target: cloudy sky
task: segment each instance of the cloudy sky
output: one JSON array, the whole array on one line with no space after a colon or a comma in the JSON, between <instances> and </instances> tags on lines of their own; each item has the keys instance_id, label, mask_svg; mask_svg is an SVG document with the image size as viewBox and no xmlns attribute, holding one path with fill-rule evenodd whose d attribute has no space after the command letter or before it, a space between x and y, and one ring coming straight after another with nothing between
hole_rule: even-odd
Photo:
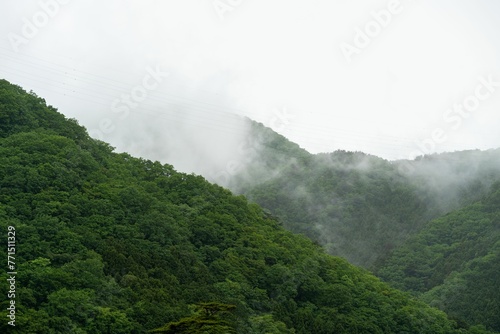
<instances>
[{"instance_id":1,"label":"cloudy sky","mask_svg":"<svg viewBox=\"0 0 500 334\"><path fill-rule=\"evenodd\" d=\"M392 0L388 1L364 0L173 0L169 1L139 0L48 0L30 1L5 0L0 6L0 76L41 96L67 116L77 118L93 136L109 142L119 150L170 163L182 170L200 172L194 167L212 160L229 161L228 151L234 150L244 140L245 127L231 116L244 115L269 126L312 153L327 152L339 149L363 151L389 159L412 158L423 153L500 147L500 38L500 4L494 0Z\"/></svg>"}]
</instances>

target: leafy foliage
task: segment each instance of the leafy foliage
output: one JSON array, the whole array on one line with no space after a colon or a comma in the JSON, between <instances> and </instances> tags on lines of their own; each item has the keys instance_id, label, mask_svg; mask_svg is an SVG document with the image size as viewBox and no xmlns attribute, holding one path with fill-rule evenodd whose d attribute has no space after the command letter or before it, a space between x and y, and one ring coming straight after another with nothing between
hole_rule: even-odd
<instances>
[{"instance_id":1,"label":"leafy foliage","mask_svg":"<svg viewBox=\"0 0 500 334\"><path fill-rule=\"evenodd\" d=\"M385 160L360 153L339 151L331 154L321 154L287 167L270 180L242 189L244 194L280 218L287 228L295 232L304 234L325 246L331 254L342 256L355 264L370 268L383 259L386 254L405 239L408 234L416 231L429 217L424 201L419 197L416 189L398 169Z\"/></svg>"},{"instance_id":2,"label":"leafy foliage","mask_svg":"<svg viewBox=\"0 0 500 334\"><path fill-rule=\"evenodd\" d=\"M195 305L196 309L196 312L192 317L184 318L176 322L172 322L161 328L155 329L151 331L152 333L175 334L175 333L180 334L184 333L195 334L211 333L216 334L225 334L236 333L235 329L231 326L231 323L222 318L236 307L232 305L211 302L213 303L202 303Z\"/></svg>"},{"instance_id":3,"label":"leafy foliage","mask_svg":"<svg viewBox=\"0 0 500 334\"><path fill-rule=\"evenodd\" d=\"M455 318L473 324L482 324L493 330L500 331L500 276L498 270L500 263L500 182L492 187L491 193L482 200L464 208L453 212L430 222L403 246L395 251L383 267L377 273L396 287L410 291L417 295L421 295L422 299L446 311Z\"/></svg>"},{"instance_id":4,"label":"leafy foliage","mask_svg":"<svg viewBox=\"0 0 500 334\"><path fill-rule=\"evenodd\" d=\"M0 321L0 332L25 333L143 333L160 328L165 331L197 330L248 333L466 333L468 329L447 318L446 314L390 287L366 271L325 253L308 239L283 230L278 221L242 196L235 196L227 190L207 182L200 176L178 173L169 165L114 153L109 145L89 138L85 130L44 104L40 98L4 81L0 81L0 156L0 228L5 232L8 225L16 228L16 328ZM6 273L0 275L0 290L7 291ZM190 308L194 303L200 306L197 313ZM0 307L5 310L9 301L3 300Z\"/></svg>"},{"instance_id":5,"label":"leafy foliage","mask_svg":"<svg viewBox=\"0 0 500 334\"><path fill-rule=\"evenodd\" d=\"M450 314L461 323L483 324L498 331L499 307L496 253L498 238L498 203L490 199L474 204L485 197L494 198L495 181L500 180L500 149L484 151L475 150L422 156L413 161L404 160L392 162L358 152L339 151L329 154L311 155L291 143L285 138L258 124L254 124L251 136L264 139L257 142L253 160L248 163L247 170L233 178L232 189L242 193L281 219L287 229L306 235L324 246L330 254L339 255L354 263L374 271L397 288L409 291ZM450 214L429 223L429 221L446 213ZM468 205L468 209L452 212ZM484 282L480 287L473 282ZM257 175L256 170L263 174Z\"/></svg>"},{"instance_id":6,"label":"leafy foliage","mask_svg":"<svg viewBox=\"0 0 500 334\"><path fill-rule=\"evenodd\" d=\"M280 218L286 228L294 232L303 234L324 246L330 254L346 257L350 262L375 271L392 250L403 244L408 237L418 232L429 220L478 200L487 193L494 182L500 179L500 149L482 152L477 150L424 156L414 161L400 161L392 162L359 152L339 151L312 155L262 125L252 122L252 130L249 136L253 138L253 157L239 174L235 175L229 185L233 191L243 194Z\"/></svg>"}]
</instances>

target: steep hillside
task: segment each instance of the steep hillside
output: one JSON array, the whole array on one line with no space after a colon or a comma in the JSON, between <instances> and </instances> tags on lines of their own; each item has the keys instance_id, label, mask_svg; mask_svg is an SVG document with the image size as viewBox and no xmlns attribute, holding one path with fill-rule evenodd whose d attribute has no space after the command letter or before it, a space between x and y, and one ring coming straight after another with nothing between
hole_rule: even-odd
<instances>
[{"instance_id":1,"label":"steep hillside","mask_svg":"<svg viewBox=\"0 0 500 334\"><path fill-rule=\"evenodd\" d=\"M171 166L114 153L109 145L89 138L84 129L47 106L42 99L4 81L0 81L0 118L9 122L2 123L0 134L0 224L3 231L15 232L14 260L9 274L4 270L0 275L0 290L15 291L0 303L5 315L0 330L6 333L145 333L149 330L166 333L355 333L486 333L482 330L448 320L444 313L389 287L370 274L324 252L307 239L286 231L259 207L198 176L178 173ZM7 259L6 248L2 248L3 257Z\"/></svg>"},{"instance_id":2,"label":"steep hillside","mask_svg":"<svg viewBox=\"0 0 500 334\"><path fill-rule=\"evenodd\" d=\"M281 219L287 229L304 234L326 247L329 253L347 258L350 262L372 269L395 287L409 291L452 315L459 321L486 325L491 329L499 330L500 311L498 257L498 211L500 207L496 182L500 179L500 149L484 151L474 150L424 156L412 161L390 162L358 152L339 151L329 154L310 155L302 159L294 158L295 151L289 151L290 155L279 167L269 167L268 177L246 185L239 190ZM260 164L274 154L262 145L261 154L257 155ZM269 138L273 138L271 130L266 129ZM446 215L428 224L429 220ZM275 138L286 140L275 134Z\"/></svg>"},{"instance_id":3,"label":"steep hillside","mask_svg":"<svg viewBox=\"0 0 500 334\"><path fill-rule=\"evenodd\" d=\"M419 191L421 197L426 198L428 207L436 213L446 213L472 203L480 199L489 192L491 185L500 179L500 149L492 149L487 151L473 150L428 155L420 157L412 161L398 161L394 163L403 174L407 176L412 183Z\"/></svg>"},{"instance_id":4,"label":"steep hillside","mask_svg":"<svg viewBox=\"0 0 500 334\"><path fill-rule=\"evenodd\" d=\"M258 139L252 157L244 171L234 177L229 185L233 191L244 194L282 220L286 229L304 234L326 247L329 253L344 257L352 263L374 270L394 248L402 244L407 237L416 233L427 221L476 201L488 192L492 183L500 179L500 149L487 151L468 151L425 156L413 161L401 161L391 162L359 152L338 151L326 154L311 155L283 137L262 126L255 126L251 136Z\"/></svg>"},{"instance_id":5,"label":"steep hillside","mask_svg":"<svg viewBox=\"0 0 500 334\"><path fill-rule=\"evenodd\" d=\"M446 311L455 318L472 323L481 323L494 330L500 330L500 189L500 183L496 183L489 195L482 200L464 208L453 212L430 222L416 235L409 239L405 245L394 252L383 268L378 271L379 275L395 286L421 296L426 301Z\"/></svg>"},{"instance_id":6,"label":"steep hillside","mask_svg":"<svg viewBox=\"0 0 500 334\"><path fill-rule=\"evenodd\" d=\"M425 206L416 195L416 191L398 171L386 161L376 157L362 154L338 151L333 153L314 156L309 163L291 167L276 177L244 192L247 196L272 212L283 220L286 227L293 231L303 233L322 244L333 254L343 256L353 263L367 267L371 266L408 234L413 231L425 221Z\"/></svg>"},{"instance_id":7,"label":"steep hillside","mask_svg":"<svg viewBox=\"0 0 500 334\"><path fill-rule=\"evenodd\" d=\"M246 119L248 130L245 139L240 147L241 153L244 157L239 167L225 179L214 181L224 181L218 183L231 189L235 192L240 193L252 188L257 185L280 176L288 170L310 165L314 156L286 138L261 124L249 119Z\"/></svg>"}]
</instances>

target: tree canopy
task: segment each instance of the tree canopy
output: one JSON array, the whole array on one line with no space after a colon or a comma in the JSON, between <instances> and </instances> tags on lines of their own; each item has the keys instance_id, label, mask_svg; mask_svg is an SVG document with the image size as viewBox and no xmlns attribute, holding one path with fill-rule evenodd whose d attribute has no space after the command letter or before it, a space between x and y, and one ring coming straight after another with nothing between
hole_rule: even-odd
<instances>
[{"instance_id":1,"label":"tree canopy","mask_svg":"<svg viewBox=\"0 0 500 334\"><path fill-rule=\"evenodd\" d=\"M135 333L187 331L255 333L488 333L484 330L449 319L446 314L405 293L390 287L365 270L349 264L346 260L326 254L322 248L305 237L286 231L277 219L242 196L236 196L222 187L209 183L201 176L178 173L172 166L117 153L107 144L89 137L85 129L74 120L68 120L33 93L26 93L19 87L2 80L0 85L0 226L4 232L9 225L16 228L16 326L12 327L5 320L0 323L0 331L12 333ZM6 272L0 273L0 290L8 291ZM0 305L5 311L9 300L1 300Z\"/></svg>"}]
</instances>

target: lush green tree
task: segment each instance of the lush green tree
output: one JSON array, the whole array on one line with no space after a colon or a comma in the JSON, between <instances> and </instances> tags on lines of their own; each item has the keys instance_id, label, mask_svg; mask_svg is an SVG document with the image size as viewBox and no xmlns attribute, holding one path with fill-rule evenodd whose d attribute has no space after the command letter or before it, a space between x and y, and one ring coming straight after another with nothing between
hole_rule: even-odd
<instances>
[{"instance_id":1,"label":"lush green tree","mask_svg":"<svg viewBox=\"0 0 500 334\"><path fill-rule=\"evenodd\" d=\"M292 333L393 333L467 333L466 325L461 329L442 312L388 286L366 271L352 265L343 259L326 254L321 247L305 237L286 231L278 220L257 205L197 176L176 172L172 166L115 153L108 144L89 138L84 128L60 114L40 98L4 81L0 81L0 146L0 229L6 232L9 225L16 229L16 328L0 321L0 332L38 333L145 333L158 327L166 331L199 331L251 333L261 331ZM280 139L272 143L271 149L292 151L297 148ZM8 275L4 271L0 276L0 291L9 291ZM346 214L354 215L363 198L359 193ZM311 212L289 207L305 219ZM294 165L310 162L308 153L303 155ZM0 305L5 311L10 300L2 299ZM342 159L349 161L357 158L342 154ZM362 178L362 173L354 173L352 178ZM372 195L368 201L381 202ZM199 305L197 310L189 309L192 304ZM5 259L7 247L0 250ZM300 195L295 203L301 208ZM344 182L343 188L352 186Z\"/></svg>"},{"instance_id":2,"label":"lush green tree","mask_svg":"<svg viewBox=\"0 0 500 334\"><path fill-rule=\"evenodd\" d=\"M184 333L188 334L200 334L204 333L215 334L224 334L237 333L230 321L226 320L227 316L235 307L234 305L223 304L214 302L209 303L202 303L194 305L195 307L195 313L191 316L180 320L176 322L172 322L158 329L151 330L152 333L174 334L180 334Z\"/></svg>"},{"instance_id":3,"label":"lush green tree","mask_svg":"<svg viewBox=\"0 0 500 334\"><path fill-rule=\"evenodd\" d=\"M446 311L454 318L461 322L487 325L488 329L500 330L500 324L497 316L500 312L499 277L498 270L500 255L500 232L499 228L500 208L500 182L492 187L491 193L480 201L430 222L404 245L395 251L378 273L382 277L396 287L410 291L432 305Z\"/></svg>"}]
</instances>

